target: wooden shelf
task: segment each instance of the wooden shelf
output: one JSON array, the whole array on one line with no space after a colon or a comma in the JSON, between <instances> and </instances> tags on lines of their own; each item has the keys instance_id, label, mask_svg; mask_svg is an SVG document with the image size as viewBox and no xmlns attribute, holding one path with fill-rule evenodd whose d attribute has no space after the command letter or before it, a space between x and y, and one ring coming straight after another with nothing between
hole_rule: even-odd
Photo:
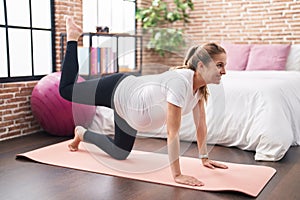
<instances>
[{"instance_id":1,"label":"wooden shelf","mask_svg":"<svg viewBox=\"0 0 300 200\"><path fill-rule=\"evenodd\" d=\"M140 75L142 72L142 51L143 47L142 40L142 35L134 35L126 33L97 33L87 32L82 34L81 38L88 37L89 44L86 47L86 56L89 63L85 63L85 72L83 75L85 78L90 79L95 77L99 77L114 73L127 73ZM134 66L130 65L133 69L129 67L123 67L124 63L121 65L119 59L123 57L122 52L120 54L120 43L122 38L134 38L133 44L134 48L133 47L134 54L132 62ZM98 46L93 45L93 37L101 38L108 37L115 39L115 43L111 49L111 56L109 52L103 56L101 48L102 50L108 47ZM60 33L61 41L60 40L61 47L61 61L63 61L64 57L66 41L66 33ZM97 48L97 57L91 55L92 50ZM109 70L107 70L107 63L110 63ZM105 61L103 60L108 59Z\"/></svg>"}]
</instances>

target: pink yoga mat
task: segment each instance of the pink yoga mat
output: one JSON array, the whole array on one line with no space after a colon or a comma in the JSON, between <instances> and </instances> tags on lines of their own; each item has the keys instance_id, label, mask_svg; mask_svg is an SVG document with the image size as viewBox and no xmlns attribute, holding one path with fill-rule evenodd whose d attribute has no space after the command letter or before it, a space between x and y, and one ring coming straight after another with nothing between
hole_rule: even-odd
<instances>
[{"instance_id":1,"label":"pink yoga mat","mask_svg":"<svg viewBox=\"0 0 300 200\"><path fill-rule=\"evenodd\" d=\"M262 166L239 164L224 162L229 168L227 169L210 169L203 167L199 159L187 157L180 157L181 169L183 174L193 176L204 182L204 186L198 187L178 184L173 181L170 170L168 166L168 155L156 153L139 151L133 151L127 159L128 160L119 161L110 157L92 144L81 143L78 152L70 152L67 146L70 141L66 141L18 155L16 157L25 157L41 163L86 171L115 176L161 184L197 190L214 191L237 191L256 197L277 171L270 167Z\"/></svg>"}]
</instances>

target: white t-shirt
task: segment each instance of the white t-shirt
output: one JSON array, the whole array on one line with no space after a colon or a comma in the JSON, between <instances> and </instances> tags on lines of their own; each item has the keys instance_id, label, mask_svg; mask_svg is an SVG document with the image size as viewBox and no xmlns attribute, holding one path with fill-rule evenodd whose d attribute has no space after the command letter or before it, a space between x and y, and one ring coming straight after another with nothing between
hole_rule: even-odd
<instances>
[{"instance_id":1,"label":"white t-shirt","mask_svg":"<svg viewBox=\"0 0 300 200\"><path fill-rule=\"evenodd\" d=\"M193 95L193 81L194 71L187 69L175 69L177 70L167 71L161 74L141 76L138 77L134 76L129 76L123 79L115 90L114 101L116 112L131 126L135 129L143 132L155 130L166 124L167 112L167 102L171 103L182 108L182 115L188 114L193 109L200 99L200 95L198 91Z\"/></svg>"}]
</instances>

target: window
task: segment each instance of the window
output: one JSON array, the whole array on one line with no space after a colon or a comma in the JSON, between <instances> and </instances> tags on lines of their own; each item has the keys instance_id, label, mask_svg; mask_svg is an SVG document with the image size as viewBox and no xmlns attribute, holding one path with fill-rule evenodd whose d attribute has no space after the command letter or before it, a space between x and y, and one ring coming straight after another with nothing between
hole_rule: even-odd
<instances>
[{"instance_id":1,"label":"window","mask_svg":"<svg viewBox=\"0 0 300 200\"><path fill-rule=\"evenodd\" d=\"M53 55L54 43L53 38L54 28L52 24L52 20L54 16L53 12L54 0L0 0L0 41L5 41L0 43L0 82L7 82L33 80L41 79L41 77L54 71L55 58Z\"/></svg>"},{"instance_id":2,"label":"window","mask_svg":"<svg viewBox=\"0 0 300 200\"><path fill-rule=\"evenodd\" d=\"M136 34L136 22L135 17L136 5L133 1L123 0L96 0L98 1L83 0L83 32L96 32L96 27L108 27L110 33L121 33ZM125 70L128 69L137 69L136 62L136 56L137 42L135 38L131 37L120 37L118 41L118 63L119 67ZM115 48L116 46L116 38L111 37L93 37L93 43L92 41L94 47ZM88 47L89 43L89 37L83 37L83 45Z\"/></svg>"},{"instance_id":3,"label":"window","mask_svg":"<svg viewBox=\"0 0 300 200\"><path fill-rule=\"evenodd\" d=\"M87 0L83 0L83 32L96 32L96 26L105 26L109 27L110 32L114 32L115 33L120 32L124 33L125 32L134 34L136 25L135 22L135 11L136 7L135 3L127 0L97 0L93 1Z\"/></svg>"}]
</instances>

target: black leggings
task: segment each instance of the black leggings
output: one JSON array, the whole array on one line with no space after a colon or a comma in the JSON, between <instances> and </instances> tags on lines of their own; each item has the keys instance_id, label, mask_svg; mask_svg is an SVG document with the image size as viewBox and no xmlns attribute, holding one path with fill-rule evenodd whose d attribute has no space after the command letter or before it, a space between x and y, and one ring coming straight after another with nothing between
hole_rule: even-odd
<instances>
[{"instance_id":1,"label":"black leggings","mask_svg":"<svg viewBox=\"0 0 300 200\"><path fill-rule=\"evenodd\" d=\"M127 75L120 73L106 76L99 79L88 80L80 83L76 83L79 69L77 50L77 41L69 41L67 44L66 54L63 63L59 90L62 97L69 101L83 104L108 107L114 109L113 99L114 95L114 91L122 79L126 77ZM113 139L106 135L93 132L88 130L85 132L83 140L86 142L94 144L111 156L119 160L122 160L127 158L133 147L137 132L136 130L129 126L127 122L123 119L114 111L115 134Z\"/></svg>"}]
</instances>

